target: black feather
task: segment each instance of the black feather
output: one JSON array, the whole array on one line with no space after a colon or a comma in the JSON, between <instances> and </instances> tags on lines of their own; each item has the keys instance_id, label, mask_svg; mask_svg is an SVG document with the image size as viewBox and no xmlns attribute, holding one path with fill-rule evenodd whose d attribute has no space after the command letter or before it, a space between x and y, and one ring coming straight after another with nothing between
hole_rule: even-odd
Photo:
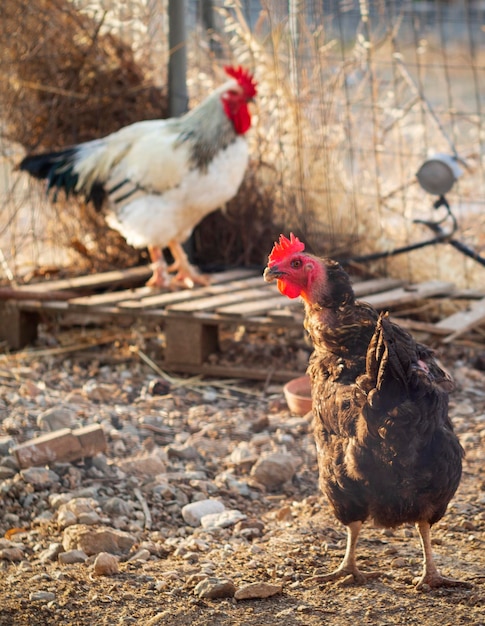
<instances>
[{"instance_id":1,"label":"black feather","mask_svg":"<svg viewBox=\"0 0 485 626\"><path fill-rule=\"evenodd\" d=\"M47 194L52 189L54 189L52 200L56 202L59 190L63 189L67 198L72 193L76 196L80 190L76 189L78 181L78 174L73 171L78 150L75 146L64 150L34 155L29 155L24 158L19 165L19 170L28 172L32 176L38 179L47 181ZM83 190L87 202L92 201L96 210L100 210L106 197L106 193L101 183L95 182L89 190Z\"/></svg>"}]
</instances>

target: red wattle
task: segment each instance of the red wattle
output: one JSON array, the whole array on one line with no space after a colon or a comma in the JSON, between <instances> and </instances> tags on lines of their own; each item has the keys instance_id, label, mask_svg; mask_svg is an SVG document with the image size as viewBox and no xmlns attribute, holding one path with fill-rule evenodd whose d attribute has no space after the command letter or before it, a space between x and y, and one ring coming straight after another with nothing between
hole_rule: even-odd
<instances>
[{"instance_id":1,"label":"red wattle","mask_svg":"<svg viewBox=\"0 0 485 626\"><path fill-rule=\"evenodd\" d=\"M301 295L301 290L298 286L284 281L278 278L277 282L277 286L280 292L281 293L291 299L295 299Z\"/></svg>"},{"instance_id":2,"label":"red wattle","mask_svg":"<svg viewBox=\"0 0 485 626\"><path fill-rule=\"evenodd\" d=\"M221 98L224 109L227 116L231 121L237 134L244 134L249 130L251 123L251 118L247 104L239 95L237 98L227 96Z\"/></svg>"}]
</instances>

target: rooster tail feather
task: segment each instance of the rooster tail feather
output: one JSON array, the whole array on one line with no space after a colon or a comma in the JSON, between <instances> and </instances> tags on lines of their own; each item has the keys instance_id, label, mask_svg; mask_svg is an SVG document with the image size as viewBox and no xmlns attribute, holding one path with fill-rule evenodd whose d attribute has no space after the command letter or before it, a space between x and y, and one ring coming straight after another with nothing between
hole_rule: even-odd
<instances>
[{"instance_id":1,"label":"rooster tail feather","mask_svg":"<svg viewBox=\"0 0 485 626\"><path fill-rule=\"evenodd\" d=\"M76 154L76 148L69 148L62 151L52 152L35 155L29 155L22 160L19 166L19 170L26 171L35 178L48 180L48 189L55 187L65 189L66 192L71 192L75 187L79 176L73 172L73 168Z\"/></svg>"},{"instance_id":2,"label":"rooster tail feather","mask_svg":"<svg viewBox=\"0 0 485 626\"><path fill-rule=\"evenodd\" d=\"M19 165L19 170L28 172L32 176L38 179L47 181L47 193L54 189L53 198L54 203L57 199L59 190L63 189L67 198L71 193L75 195L81 190L78 188L79 174L74 171L78 156L79 149L75 147L71 147L64 150L34 155L29 155L24 158ZM95 181L90 188L84 191L87 202L92 201L96 209L100 211L106 195L103 185Z\"/></svg>"}]
</instances>

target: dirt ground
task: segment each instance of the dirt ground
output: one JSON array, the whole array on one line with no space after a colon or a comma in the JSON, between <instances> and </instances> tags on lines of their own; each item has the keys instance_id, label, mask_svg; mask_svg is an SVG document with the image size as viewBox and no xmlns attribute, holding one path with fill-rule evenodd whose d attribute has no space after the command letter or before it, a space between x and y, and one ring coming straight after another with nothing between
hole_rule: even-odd
<instances>
[{"instance_id":1,"label":"dirt ground","mask_svg":"<svg viewBox=\"0 0 485 626\"><path fill-rule=\"evenodd\" d=\"M451 347L442 355L458 384L451 403L451 413L466 454L462 483L444 518L432 529L437 564L443 573L471 582L471 589L415 591L412 579L420 573L422 561L417 533L411 526L388 530L364 526L357 552L362 570L380 570L383 576L362 586L337 584L315 585L310 577L337 567L345 548L345 533L318 492L316 458L308 419L289 414L280 386L244 381L171 381L160 396L155 386L159 376L122 341L71 352L59 349L80 342L71 334L63 340L46 335L34 354L0 356L0 435L21 442L40 433L39 416L54 406L71 407L78 424L101 423L107 432L108 448L93 470L92 461L50 464L60 479L52 484L31 485L8 454L1 459L0 557L0 625L33 626L153 625L266 626L379 624L383 625L424 624L428 626L485 626L485 379L476 350ZM77 563L61 563L59 556L66 533L55 506L55 494L92 497L105 526L127 531L136 541L128 553L118 555L118 573L96 576L92 555ZM205 497L221 500L228 510L238 510L248 522L219 527L190 526L182 516L183 505ZM267 487L254 479L253 468L258 458L270 452L294 455L296 467L290 481ZM272 596L237 600L232 591L224 598L206 598L200 590L201 581L230 580L236 590L250 583L281 585L281 591ZM163 477L129 473L121 463L145 453L158 454L165 467ZM107 497L117 497L130 505L119 519L104 507ZM281 348L260 358L284 358ZM160 499L160 484L171 492ZM148 525L143 505L152 513ZM151 417L152 430L143 429ZM141 341L134 333L132 342Z\"/></svg>"}]
</instances>

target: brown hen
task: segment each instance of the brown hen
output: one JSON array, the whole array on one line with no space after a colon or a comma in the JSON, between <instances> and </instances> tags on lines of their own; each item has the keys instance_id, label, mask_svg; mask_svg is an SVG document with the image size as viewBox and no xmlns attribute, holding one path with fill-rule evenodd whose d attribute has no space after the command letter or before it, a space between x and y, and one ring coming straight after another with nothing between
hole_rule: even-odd
<instances>
[{"instance_id":1,"label":"brown hen","mask_svg":"<svg viewBox=\"0 0 485 626\"><path fill-rule=\"evenodd\" d=\"M347 526L347 548L342 562L337 570L319 578L322 582L349 576L359 583L379 573L361 573L356 564L356 545L362 523L370 517L379 526L392 527L408 523L416 524L423 550L424 568L416 588L469 585L440 575L434 561L431 546L430 529L443 515L459 484L462 468L463 451L448 415L448 395L453 387L452 380L436 361L430 349L414 340L410 334L368 305L355 300L349 277L337 262L304 253L304 244L291 234L288 240L282 235L272 250L264 276L266 281L277 280L279 291L291 298L302 297L305 307L305 326L315 347L308 368L312 389L312 400L321 489L328 499L338 520Z\"/></svg>"}]
</instances>

